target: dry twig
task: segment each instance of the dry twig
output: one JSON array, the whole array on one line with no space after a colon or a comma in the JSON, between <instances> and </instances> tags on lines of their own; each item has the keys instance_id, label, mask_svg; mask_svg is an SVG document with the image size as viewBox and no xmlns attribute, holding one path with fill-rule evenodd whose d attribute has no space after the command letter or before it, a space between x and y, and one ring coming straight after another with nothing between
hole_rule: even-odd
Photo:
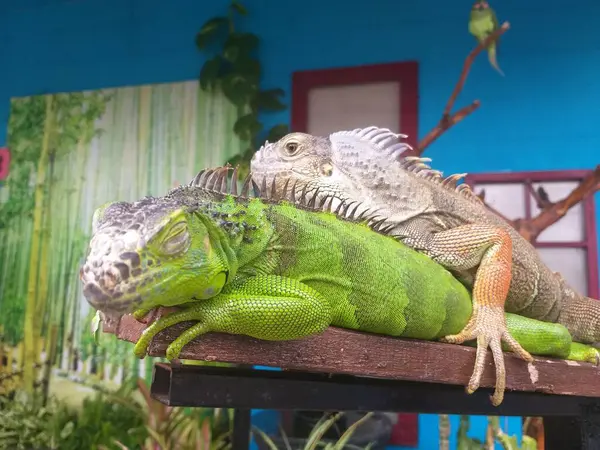
<instances>
[{"instance_id":1,"label":"dry twig","mask_svg":"<svg viewBox=\"0 0 600 450\"><path fill-rule=\"evenodd\" d=\"M552 202L545 198L542 190L542 195L538 192L536 199L541 210L539 214L529 220L523 220L515 221L514 226L521 235L532 243L539 235L543 231L565 216L569 209L576 205L589 196L593 194L600 189L600 164L571 192L571 193L561 200L556 202Z\"/></svg>"},{"instance_id":2,"label":"dry twig","mask_svg":"<svg viewBox=\"0 0 600 450\"><path fill-rule=\"evenodd\" d=\"M418 156L422 155L425 149L451 127L462 120L474 111L480 106L479 100L475 100L469 105L462 108L454 114L450 114L457 98L463 88L472 65L477 55L486 48L492 42L497 39L510 28L509 22L505 22L498 29L475 47L466 58L462 70L461 75L445 107L442 117L436 126L421 140L416 148L412 151L408 151L411 155Z\"/></svg>"},{"instance_id":3,"label":"dry twig","mask_svg":"<svg viewBox=\"0 0 600 450\"><path fill-rule=\"evenodd\" d=\"M556 202L551 202L546 192L543 188L539 188L536 192L531 185L527 186L541 211L538 215L530 219L522 219L510 220L485 202L485 190L482 190L478 195L486 206L490 210L504 219L526 239L530 242L534 242L537 237L546 229L565 216L569 209L576 205L589 196L600 190L600 164L571 192L571 193L561 200Z\"/></svg>"}]
</instances>

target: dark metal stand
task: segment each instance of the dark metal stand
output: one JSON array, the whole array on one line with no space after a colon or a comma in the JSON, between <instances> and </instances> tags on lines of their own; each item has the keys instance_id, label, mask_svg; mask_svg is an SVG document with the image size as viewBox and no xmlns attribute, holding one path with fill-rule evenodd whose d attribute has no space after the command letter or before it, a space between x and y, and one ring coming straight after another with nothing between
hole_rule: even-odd
<instances>
[{"instance_id":1,"label":"dark metal stand","mask_svg":"<svg viewBox=\"0 0 600 450\"><path fill-rule=\"evenodd\" d=\"M553 395L530 392L507 392L503 403L498 407L492 406L489 397L491 390L483 388L468 396L460 386L423 382L401 381L343 375L332 375L287 371L271 371L195 366L172 366L160 363L155 365L151 395L166 405L176 406L236 408L234 428L233 449L238 450L247 449L249 441L250 408L260 409L337 411L349 410L457 414L527 416L543 416L545 421L545 450L600 450L600 398L565 395Z\"/></svg>"},{"instance_id":2,"label":"dark metal stand","mask_svg":"<svg viewBox=\"0 0 600 450\"><path fill-rule=\"evenodd\" d=\"M236 408L234 412L234 419L232 441L232 450L246 450L249 448L250 438L251 413L249 409L242 409Z\"/></svg>"}]
</instances>

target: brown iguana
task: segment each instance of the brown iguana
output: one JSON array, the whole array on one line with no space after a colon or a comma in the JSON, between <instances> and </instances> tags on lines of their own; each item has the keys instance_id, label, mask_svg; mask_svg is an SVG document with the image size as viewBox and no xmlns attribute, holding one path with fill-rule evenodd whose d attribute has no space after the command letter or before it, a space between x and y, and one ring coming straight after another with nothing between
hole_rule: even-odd
<instances>
[{"instance_id":1,"label":"brown iguana","mask_svg":"<svg viewBox=\"0 0 600 450\"><path fill-rule=\"evenodd\" d=\"M342 203L357 202L386 218L379 226L409 246L425 254L449 270L473 291L473 315L460 334L446 336L443 341L457 344L477 338L475 368L467 388L469 394L478 388L483 370L488 346L492 352L496 368L496 389L493 402L498 405L503 397L497 386L505 384L505 372L501 341L505 341L511 350L527 361L532 361L531 355L518 344L507 330L504 311L536 319L565 325L577 341L588 343L600 341L600 303L574 291L560 274L551 271L541 259L536 249L502 218L487 208L465 183L458 183L466 174L451 175L444 178L441 172L429 168L430 158L398 156L410 146L400 140L406 136L378 127L336 132L325 138L302 133L290 133L274 143L265 143L254 156L251 163L251 171L255 177L282 180L291 178L313 195L318 190L318 196L334 194Z\"/></svg>"}]
</instances>

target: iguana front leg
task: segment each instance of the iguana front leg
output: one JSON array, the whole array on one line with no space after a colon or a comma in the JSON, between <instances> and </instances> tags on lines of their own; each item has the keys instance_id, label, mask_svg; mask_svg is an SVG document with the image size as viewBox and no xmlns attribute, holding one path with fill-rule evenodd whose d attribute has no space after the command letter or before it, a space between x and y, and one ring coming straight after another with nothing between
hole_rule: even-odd
<instances>
[{"instance_id":1,"label":"iguana front leg","mask_svg":"<svg viewBox=\"0 0 600 450\"><path fill-rule=\"evenodd\" d=\"M442 340L446 342L460 344L468 340L477 339L477 350L474 371L467 387L468 394L474 392L479 386L484 367L488 345L492 352L496 368L496 384L492 402L495 406L502 402L506 380L502 341L506 342L510 349L526 361L533 361L532 357L510 334L506 325L504 306L511 282L512 256L512 242L509 234L504 230L493 226L469 224L432 234L422 239L407 238L404 242L422 251L443 266L451 270L464 271L477 267L473 289L473 313L469 321L459 334L446 336Z\"/></svg>"},{"instance_id":2,"label":"iguana front leg","mask_svg":"<svg viewBox=\"0 0 600 450\"><path fill-rule=\"evenodd\" d=\"M172 313L159 319L146 329L136 344L134 350L136 356L143 358L153 337L162 330L184 321L194 321L198 322L180 335L166 350L166 355L169 360L177 358L183 347L196 337L209 332L220 332L245 335L265 340L288 340L300 338L323 332L331 323L331 309L329 303L315 290L296 280L273 275L251 277L241 283L228 286L218 295L210 299L202 300L182 306L184 310Z\"/></svg>"}]
</instances>

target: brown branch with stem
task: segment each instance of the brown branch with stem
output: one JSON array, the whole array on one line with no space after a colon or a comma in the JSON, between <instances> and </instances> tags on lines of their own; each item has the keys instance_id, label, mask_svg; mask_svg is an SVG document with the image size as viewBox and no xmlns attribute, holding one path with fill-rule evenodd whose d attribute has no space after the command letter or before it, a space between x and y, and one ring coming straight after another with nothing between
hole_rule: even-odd
<instances>
[{"instance_id":1,"label":"brown branch with stem","mask_svg":"<svg viewBox=\"0 0 600 450\"><path fill-rule=\"evenodd\" d=\"M450 128L461 121L480 106L479 100L475 100L469 105L462 108L453 114L451 112L458 96L463 88L472 65L476 57L492 42L497 39L510 28L509 22L504 22L501 26L475 47L466 58L462 69L460 77L447 103L440 120L436 126L420 141L415 149L407 151L406 154L410 154L414 156L421 156L426 148Z\"/></svg>"},{"instance_id":2,"label":"brown branch with stem","mask_svg":"<svg viewBox=\"0 0 600 450\"><path fill-rule=\"evenodd\" d=\"M576 205L589 196L600 190L600 165L598 165L573 191L561 200L554 202L550 201L547 194L543 188L539 188L536 192L530 184L528 188L536 203L541 212L538 215L530 219L520 219L512 220L507 218L491 206L486 203L486 207L505 220L519 232L524 238L530 242L534 242L537 237L546 229L558 221L567 214L568 210ZM485 190L482 190L478 195L485 205Z\"/></svg>"},{"instance_id":3,"label":"brown branch with stem","mask_svg":"<svg viewBox=\"0 0 600 450\"><path fill-rule=\"evenodd\" d=\"M576 205L589 196L600 190L600 164L571 192L571 193L561 200L556 202L552 202L547 198L547 194L541 188L534 196L541 211L537 216L527 220L521 219L512 224L526 240L532 242L538 237L540 233L558 221L567 214L568 210Z\"/></svg>"}]
</instances>

